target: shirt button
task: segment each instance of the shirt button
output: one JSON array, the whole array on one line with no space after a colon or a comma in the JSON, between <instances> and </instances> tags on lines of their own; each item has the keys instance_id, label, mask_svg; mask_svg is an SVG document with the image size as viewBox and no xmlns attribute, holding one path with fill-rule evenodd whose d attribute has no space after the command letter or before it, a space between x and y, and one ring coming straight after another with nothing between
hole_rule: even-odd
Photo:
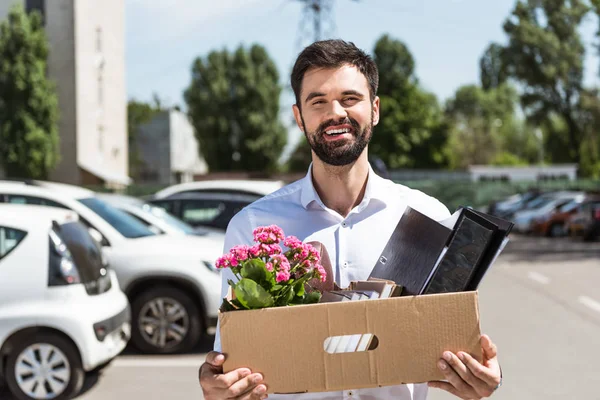
<instances>
[{"instance_id":1,"label":"shirt button","mask_svg":"<svg viewBox=\"0 0 600 400\"><path fill-rule=\"evenodd\" d=\"M348 262L344 262L343 265L344 268L347 268L348 264Z\"/></svg>"},{"instance_id":2,"label":"shirt button","mask_svg":"<svg viewBox=\"0 0 600 400\"><path fill-rule=\"evenodd\" d=\"M346 227L347 226L347 222L345 221L343 221L342 224L343 227Z\"/></svg>"}]
</instances>

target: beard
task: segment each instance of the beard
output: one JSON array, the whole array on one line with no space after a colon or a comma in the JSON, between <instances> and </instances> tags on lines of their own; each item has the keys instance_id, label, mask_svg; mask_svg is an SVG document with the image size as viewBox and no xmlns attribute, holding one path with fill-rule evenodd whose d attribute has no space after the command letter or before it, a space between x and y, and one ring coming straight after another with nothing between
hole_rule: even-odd
<instances>
[{"instance_id":1,"label":"beard","mask_svg":"<svg viewBox=\"0 0 600 400\"><path fill-rule=\"evenodd\" d=\"M339 121L329 120L322 123L315 132L308 133L302 114L301 119L306 138L311 148L318 158L326 164L334 166L345 166L354 163L362 153L372 138L373 126L373 113L369 124L362 129L357 121L348 117ZM353 126L353 138L349 140L327 141L324 139L325 131L328 127L346 124Z\"/></svg>"}]
</instances>

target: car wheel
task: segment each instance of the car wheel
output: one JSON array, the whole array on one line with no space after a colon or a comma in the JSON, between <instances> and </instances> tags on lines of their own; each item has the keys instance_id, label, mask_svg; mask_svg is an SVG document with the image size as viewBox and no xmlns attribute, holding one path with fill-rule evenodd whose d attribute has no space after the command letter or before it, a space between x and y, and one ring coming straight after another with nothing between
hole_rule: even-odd
<instances>
[{"instance_id":1,"label":"car wheel","mask_svg":"<svg viewBox=\"0 0 600 400\"><path fill-rule=\"evenodd\" d=\"M548 236L553 237L559 237L565 235L565 230L563 226L563 225L556 223L552 225L551 225L548 231Z\"/></svg>"},{"instance_id":2,"label":"car wheel","mask_svg":"<svg viewBox=\"0 0 600 400\"><path fill-rule=\"evenodd\" d=\"M8 388L18 400L44 399L61 400L70 399L80 391L84 381L84 372L78 351L69 341L57 335L47 334L35 334L17 343L7 358L5 377Z\"/></svg>"},{"instance_id":3,"label":"car wheel","mask_svg":"<svg viewBox=\"0 0 600 400\"><path fill-rule=\"evenodd\" d=\"M179 289L170 287L156 287L143 292L135 298L132 304L132 343L139 350L145 353L166 354L185 352L190 350L197 344L202 332L202 324L198 308L195 303L186 293Z\"/></svg>"}]
</instances>

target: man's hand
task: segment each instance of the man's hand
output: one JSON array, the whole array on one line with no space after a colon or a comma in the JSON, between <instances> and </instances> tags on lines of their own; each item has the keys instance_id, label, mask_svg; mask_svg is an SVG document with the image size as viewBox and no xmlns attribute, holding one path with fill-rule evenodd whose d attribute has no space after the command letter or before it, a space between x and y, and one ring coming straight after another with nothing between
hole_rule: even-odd
<instances>
[{"instance_id":1,"label":"man's hand","mask_svg":"<svg viewBox=\"0 0 600 400\"><path fill-rule=\"evenodd\" d=\"M262 382L263 378L261 374L252 374L250 370L245 368L236 369L224 375L222 366L225 360L225 356L217 352L210 352L207 356L205 363L199 368L199 379L205 400L222 400L226 399L255 400L267 398L266 387Z\"/></svg>"},{"instance_id":2,"label":"man's hand","mask_svg":"<svg viewBox=\"0 0 600 400\"><path fill-rule=\"evenodd\" d=\"M481 364L466 353L460 351L457 355L450 352L444 352L443 359L438 362L438 366L445 376L447 382L435 381L428 384L431 387L442 389L462 399L479 399L491 396L501 382L501 372L497 357L497 350L496 346L487 335L482 335L481 339L481 343L483 351L483 360Z\"/></svg>"}]
</instances>

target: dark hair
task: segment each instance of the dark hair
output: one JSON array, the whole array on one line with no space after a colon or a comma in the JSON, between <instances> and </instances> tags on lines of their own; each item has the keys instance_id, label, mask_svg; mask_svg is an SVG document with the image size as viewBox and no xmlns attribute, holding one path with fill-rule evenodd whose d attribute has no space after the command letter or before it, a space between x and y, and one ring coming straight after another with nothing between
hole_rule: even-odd
<instances>
[{"instance_id":1,"label":"dark hair","mask_svg":"<svg viewBox=\"0 0 600 400\"><path fill-rule=\"evenodd\" d=\"M304 76L307 70L311 68L338 68L344 65L351 65L356 67L366 78L370 88L370 97L372 101L375 97L377 92L379 78L377 66L371 57L352 43L337 39L339 40L332 40L318 41L305 48L299 55L292 70L291 79L291 85L295 95L297 106L301 106L300 96L301 88Z\"/></svg>"}]
</instances>

